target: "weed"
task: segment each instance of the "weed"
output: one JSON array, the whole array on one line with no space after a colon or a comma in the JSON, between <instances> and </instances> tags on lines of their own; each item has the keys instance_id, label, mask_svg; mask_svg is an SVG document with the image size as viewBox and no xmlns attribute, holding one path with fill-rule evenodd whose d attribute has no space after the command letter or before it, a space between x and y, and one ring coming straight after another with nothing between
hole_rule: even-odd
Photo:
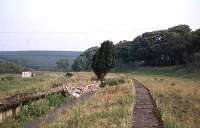
<instances>
[{"instance_id":1,"label":"weed","mask_svg":"<svg viewBox=\"0 0 200 128\"><path fill-rule=\"evenodd\" d=\"M107 79L103 81L102 81L100 86L103 87L107 86L105 85L112 86L122 84L126 82L127 81L123 78L114 78L112 79Z\"/></svg>"},{"instance_id":2,"label":"weed","mask_svg":"<svg viewBox=\"0 0 200 128\"><path fill-rule=\"evenodd\" d=\"M11 81L15 79L16 78L12 75L8 75L3 77L2 76L1 81Z\"/></svg>"},{"instance_id":3,"label":"weed","mask_svg":"<svg viewBox=\"0 0 200 128\"><path fill-rule=\"evenodd\" d=\"M131 84L129 83L124 83L126 84L122 84L119 86L109 86L100 90L100 91L95 94L92 98L85 102L81 104L77 104L77 106L75 106L67 111L67 114L60 115L58 119L50 124L48 124L48 127L52 128L56 127L60 127L81 128L108 128L113 127L128 128L132 126L133 125L129 122L132 122L132 112L134 97L134 92Z\"/></svg>"},{"instance_id":4,"label":"weed","mask_svg":"<svg viewBox=\"0 0 200 128\"><path fill-rule=\"evenodd\" d=\"M72 77L73 75L73 73L72 72L68 72L64 75L66 75L66 77Z\"/></svg>"},{"instance_id":5,"label":"weed","mask_svg":"<svg viewBox=\"0 0 200 128\"><path fill-rule=\"evenodd\" d=\"M0 123L0 127L4 128L17 128L22 127L25 122L32 120L43 115L48 113L51 110L60 105L66 100L69 98L65 98L62 94L52 94L54 95L50 95L43 99L37 101L31 102L23 106L22 109L18 115L14 118L10 118L1 124Z\"/></svg>"},{"instance_id":6,"label":"weed","mask_svg":"<svg viewBox=\"0 0 200 128\"><path fill-rule=\"evenodd\" d=\"M159 109L161 110L162 114L162 118L164 122L165 128L198 128L199 125L200 127L200 122L199 118L200 110L200 80L196 81L193 79L187 79L179 77L169 77L160 75L156 75L157 80L155 82L155 74L151 75L151 74L138 74L131 75L136 79L143 83L146 87L150 89L156 102ZM189 75L188 78L190 77Z\"/></svg>"}]
</instances>

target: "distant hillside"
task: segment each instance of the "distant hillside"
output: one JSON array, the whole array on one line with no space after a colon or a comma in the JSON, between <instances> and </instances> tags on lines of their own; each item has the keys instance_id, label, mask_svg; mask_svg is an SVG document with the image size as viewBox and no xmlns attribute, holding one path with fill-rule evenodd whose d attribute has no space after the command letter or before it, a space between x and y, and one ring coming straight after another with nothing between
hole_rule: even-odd
<instances>
[{"instance_id":1,"label":"distant hillside","mask_svg":"<svg viewBox=\"0 0 200 128\"><path fill-rule=\"evenodd\" d=\"M17 64L31 68L38 70L54 70L56 67L56 63L58 60L66 58L69 59L70 64L72 64L75 58L80 55L81 52L73 51L0 51L0 60L4 60L16 63Z\"/></svg>"}]
</instances>

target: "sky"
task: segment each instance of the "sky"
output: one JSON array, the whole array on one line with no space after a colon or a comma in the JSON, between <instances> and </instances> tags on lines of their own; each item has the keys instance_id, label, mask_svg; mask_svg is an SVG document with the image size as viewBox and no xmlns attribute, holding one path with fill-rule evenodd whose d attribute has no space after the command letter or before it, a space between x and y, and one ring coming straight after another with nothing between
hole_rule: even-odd
<instances>
[{"instance_id":1,"label":"sky","mask_svg":"<svg viewBox=\"0 0 200 128\"><path fill-rule=\"evenodd\" d=\"M132 40L137 36L145 32L169 28L170 27L181 24L187 24L194 30L200 28L200 0L0 0L0 51L9 51L32 50L45 50L68 51L83 51L92 46L98 46L105 40L112 40L115 44L122 40Z\"/></svg>"}]
</instances>

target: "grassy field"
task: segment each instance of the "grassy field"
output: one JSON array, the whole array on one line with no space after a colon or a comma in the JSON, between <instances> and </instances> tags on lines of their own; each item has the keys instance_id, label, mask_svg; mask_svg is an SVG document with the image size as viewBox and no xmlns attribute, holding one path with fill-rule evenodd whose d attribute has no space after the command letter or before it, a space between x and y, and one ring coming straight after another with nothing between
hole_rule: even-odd
<instances>
[{"instance_id":1,"label":"grassy field","mask_svg":"<svg viewBox=\"0 0 200 128\"><path fill-rule=\"evenodd\" d=\"M137 70L124 73L109 73L106 79L105 84L106 86L93 95L90 99L85 102L76 105L71 109L66 108L66 113L61 115L50 124L45 124L40 127L60 128L64 127L77 128L95 128L93 127L102 128L113 128L117 127L122 128L127 128L132 126L132 110L134 105L135 93L129 78L135 78L141 82L150 89L162 114L162 118L164 122L165 128L198 128L200 125L200 121L199 117L200 113L200 78L199 69L191 70L180 67L165 67L161 68L143 68ZM34 78L26 79L22 79L17 76L13 79L13 78L6 80L0 81L0 92L1 97L26 91L31 92L39 90L44 90L50 87L57 86L61 83L66 82L66 79L63 73L44 72ZM47 113L51 110L63 103L62 96L49 96L51 97L30 103L28 107L25 106L22 110L21 114L14 120L10 119L5 126L14 127L19 127L24 123ZM79 72L74 74L71 78L67 79L67 83L73 86L80 86L92 83L95 77L93 73L89 72ZM3 78L8 75L1 75L1 78ZM52 105L54 101L59 102ZM125 79L125 83L120 80Z\"/></svg>"},{"instance_id":2,"label":"grassy field","mask_svg":"<svg viewBox=\"0 0 200 128\"><path fill-rule=\"evenodd\" d=\"M65 102L70 101L70 97L68 96L66 97L61 94L53 94L55 95L50 95L43 99L39 99L41 100L31 102L23 106L21 110L17 116L13 118L9 118L5 121L2 123L0 123L0 128L20 128L24 126L24 124L34 119L36 119L46 114L57 107L61 105Z\"/></svg>"},{"instance_id":3,"label":"grassy field","mask_svg":"<svg viewBox=\"0 0 200 128\"><path fill-rule=\"evenodd\" d=\"M32 93L34 92L47 90L49 88L55 86L60 83L61 83L66 80L65 79L64 73L52 72L37 72L35 77L29 78L21 78L21 75L13 74L1 74L0 77L0 98L2 98L6 96L9 96L22 93Z\"/></svg>"},{"instance_id":4,"label":"grassy field","mask_svg":"<svg viewBox=\"0 0 200 128\"><path fill-rule=\"evenodd\" d=\"M94 125L97 127L119 127L117 126L124 127L131 127L132 123L132 113L134 97L134 91L131 83L129 79L125 79L125 75L121 74L111 73L106 77L105 86L90 99L84 103L73 106L73 108L68 110L67 115L61 115L51 124L47 124L42 127L57 127L66 126L71 128L84 127L94 127ZM22 110L16 118L10 118L0 125L0 127L7 128L17 128L21 127L26 123L43 115L47 113L55 108L65 102L70 102L70 98L59 95L51 95L46 98L36 101L30 103L22 107ZM59 82L64 82L59 80L63 80L63 74L50 72L45 72L37 77L28 79L31 88L26 88L31 92L33 92L33 88L37 88L34 91L39 90L39 86L36 86L41 79L42 79L45 84L43 85L47 85L47 80L50 85L44 88L44 90L52 86L56 85L55 80L59 83ZM90 72L80 72L75 74L70 78L66 81L73 86L80 86L89 84L93 82L94 78L94 74ZM12 80L6 80L15 83L20 82L15 86L19 86L14 88L8 87L6 91L8 93L16 89L20 89L25 90L25 84L19 85L25 80L15 76ZM54 76L53 83L48 80ZM14 91L15 93L19 93L19 91ZM62 79L58 79L60 75ZM6 75L1 77L3 78L8 75Z\"/></svg>"},{"instance_id":5,"label":"grassy field","mask_svg":"<svg viewBox=\"0 0 200 128\"><path fill-rule=\"evenodd\" d=\"M146 68L146 70L142 69L134 71L128 74L132 77L136 79L143 83L144 85L150 89L155 99L158 106L161 111L163 120L165 125L165 128L198 128L200 125L200 117L199 119L200 111L200 81L199 77L200 77L199 69L195 70L184 69L181 67L171 67L166 68L156 68L156 70ZM175 71L174 68L178 68Z\"/></svg>"},{"instance_id":6,"label":"grassy field","mask_svg":"<svg viewBox=\"0 0 200 128\"><path fill-rule=\"evenodd\" d=\"M0 98L13 95L15 94L28 93L32 93L40 91L44 91L51 87L62 86L62 82L63 84L71 78L66 77L64 73L56 72L36 72L36 76L35 76L31 78L21 78L21 75L11 74L6 74L0 75L0 80L1 78L0 85ZM66 97L60 94L53 94L55 95L50 95L41 100L31 102L23 106L22 107L21 111L16 117L12 118L8 118L5 122L0 124L0 128L19 128L23 126L24 124L45 114L64 103L65 102L70 101L70 97L68 96Z\"/></svg>"},{"instance_id":7,"label":"grassy field","mask_svg":"<svg viewBox=\"0 0 200 128\"><path fill-rule=\"evenodd\" d=\"M158 67L143 67L132 69L121 69L115 70L118 72L139 74L152 75L164 76L180 78L192 79L194 81L198 81L200 78L200 67L190 66L191 65L185 66L182 65L178 66L174 66Z\"/></svg>"},{"instance_id":8,"label":"grassy field","mask_svg":"<svg viewBox=\"0 0 200 128\"><path fill-rule=\"evenodd\" d=\"M128 128L132 126L132 112L135 94L133 88L131 81L130 82L127 78L125 83L113 86L112 84L103 88L95 94L92 98L85 102L81 104L79 104L75 106L71 109L67 110L66 114L63 114L59 116L59 118L50 124L42 126L42 127L47 128L47 127L52 128L59 128L63 127L76 128L95 128L93 127L100 128ZM116 79L120 77L118 76L125 76L122 74L111 74L107 76L107 79Z\"/></svg>"}]
</instances>

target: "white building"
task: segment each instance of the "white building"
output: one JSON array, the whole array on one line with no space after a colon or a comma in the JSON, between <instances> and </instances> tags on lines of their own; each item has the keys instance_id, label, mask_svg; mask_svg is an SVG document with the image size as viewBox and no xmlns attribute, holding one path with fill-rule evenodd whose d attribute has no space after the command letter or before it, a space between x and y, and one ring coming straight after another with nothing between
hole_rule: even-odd
<instances>
[{"instance_id":1,"label":"white building","mask_svg":"<svg viewBox=\"0 0 200 128\"><path fill-rule=\"evenodd\" d=\"M32 72L30 71L25 71L27 72L22 72L22 78L27 78L32 77Z\"/></svg>"}]
</instances>

